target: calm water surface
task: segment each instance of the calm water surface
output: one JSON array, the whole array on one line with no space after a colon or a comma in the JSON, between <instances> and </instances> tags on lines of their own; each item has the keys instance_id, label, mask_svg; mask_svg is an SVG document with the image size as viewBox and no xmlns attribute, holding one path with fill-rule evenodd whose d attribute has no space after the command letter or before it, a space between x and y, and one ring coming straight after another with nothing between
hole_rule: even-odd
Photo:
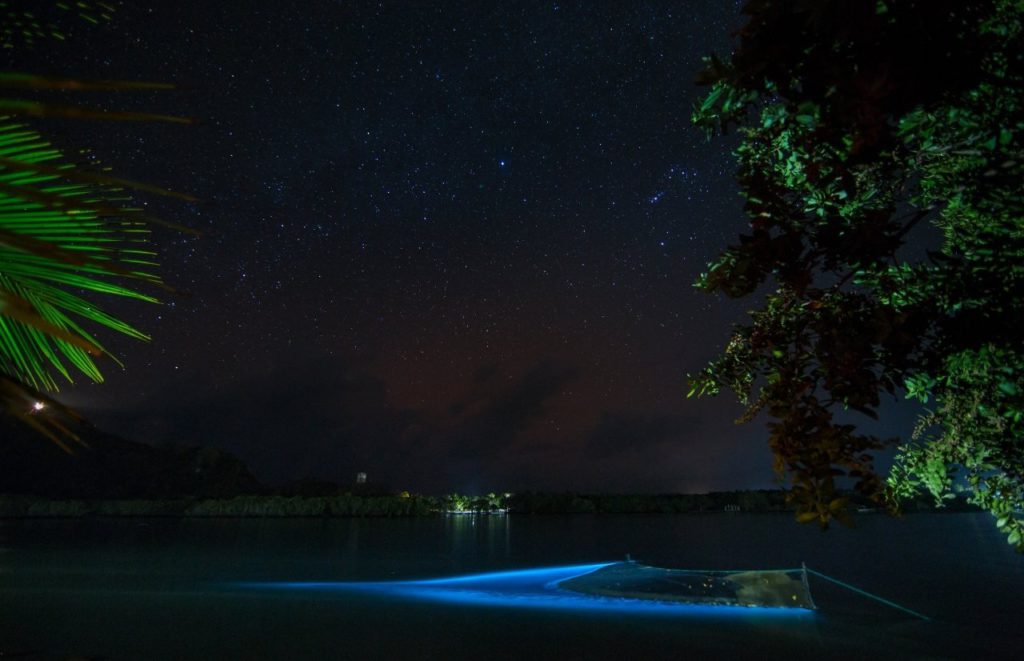
<instances>
[{"instance_id":1,"label":"calm water surface","mask_svg":"<svg viewBox=\"0 0 1024 661\"><path fill-rule=\"evenodd\" d=\"M389 520L249 519L177 520L142 519L0 520L0 658L209 659L426 658L537 659L823 658L1024 658L1024 559L1008 549L985 514L915 515L896 521L880 515L860 516L857 530L820 531L795 524L788 515L707 514L632 516L552 516ZM270 583L410 580L472 573L621 560L627 552L650 565L703 569L751 569L808 566L933 617L928 623L812 578L811 588L820 610L812 614L699 610L667 613L534 608L514 603L446 603L361 591L270 587Z\"/></svg>"}]
</instances>

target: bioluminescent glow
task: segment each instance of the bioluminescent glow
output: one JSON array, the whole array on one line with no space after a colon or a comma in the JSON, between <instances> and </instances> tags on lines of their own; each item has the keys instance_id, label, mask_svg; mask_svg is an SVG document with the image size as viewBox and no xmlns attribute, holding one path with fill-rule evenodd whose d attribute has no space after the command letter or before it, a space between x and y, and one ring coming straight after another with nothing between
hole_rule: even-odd
<instances>
[{"instance_id":1,"label":"bioluminescent glow","mask_svg":"<svg viewBox=\"0 0 1024 661\"><path fill-rule=\"evenodd\" d=\"M559 582L587 574L615 563L589 564L523 569L409 581L366 582L290 582L246 583L244 587L258 589L331 591L359 592L384 596L445 602L454 604L525 608L571 610L666 616L810 616L814 612L806 609L787 607L759 607L695 604L588 595L558 588Z\"/></svg>"},{"instance_id":2,"label":"bioluminescent glow","mask_svg":"<svg viewBox=\"0 0 1024 661\"><path fill-rule=\"evenodd\" d=\"M473 583L484 585L511 583L515 584L544 582L545 583L556 582L587 574L615 563L598 563L594 564L548 567L483 573L414 581L404 583L409 584L442 586L447 585L458 585L468 583Z\"/></svg>"}]
</instances>

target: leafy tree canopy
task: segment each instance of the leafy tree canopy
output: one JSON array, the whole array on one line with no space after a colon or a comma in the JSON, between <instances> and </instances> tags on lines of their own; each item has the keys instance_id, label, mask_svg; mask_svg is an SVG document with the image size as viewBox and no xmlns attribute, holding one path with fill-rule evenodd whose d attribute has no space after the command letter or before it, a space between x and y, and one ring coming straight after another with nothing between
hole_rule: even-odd
<instances>
[{"instance_id":1,"label":"leafy tree canopy","mask_svg":"<svg viewBox=\"0 0 1024 661\"><path fill-rule=\"evenodd\" d=\"M747 324L737 327L722 354L691 380L691 395L716 394L725 387L749 406L741 421L766 411L776 472L792 484L791 495L801 521L844 521L848 506L837 487L851 482L860 493L892 503L925 489L941 502L963 487L973 502L992 512L1011 543L1024 550L1024 201L1024 44L1021 0L878 0L750 0L736 50L727 61L712 56L697 80L711 89L694 110L693 121L713 134L735 128L740 136L737 174L751 228L713 262L695 284L702 289L741 298L769 291ZM837 419L836 412L848 409L876 418L882 392L904 394L929 406L912 436L897 447L896 462L886 482L872 466L875 452L901 441L875 437ZM935 251L912 245L930 223L936 230Z\"/></svg>"}]
</instances>

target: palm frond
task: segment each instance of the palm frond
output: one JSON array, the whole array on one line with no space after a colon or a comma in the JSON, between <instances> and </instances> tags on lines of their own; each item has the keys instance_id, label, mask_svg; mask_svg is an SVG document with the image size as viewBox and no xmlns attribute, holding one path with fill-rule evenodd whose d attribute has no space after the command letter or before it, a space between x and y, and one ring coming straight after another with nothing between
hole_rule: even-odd
<instances>
[{"instance_id":1,"label":"palm frond","mask_svg":"<svg viewBox=\"0 0 1024 661\"><path fill-rule=\"evenodd\" d=\"M38 2L40 0L0 1L0 47L7 48L24 46L31 47L39 42L52 39L63 41L67 38L68 17L74 17L87 24L96 25L110 20L116 9L110 2L91 2L86 0Z\"/></svg>"},{"instance_id":2,"label":"palm frond","mask_svg":"<svg viewBox=\"0 0 1024 661\"><path fill-rule=\"evenodd\" d=\"M136 181L115 177L105 173L85 171L72 168L54 166L39 162L31 162L0 157L0 165L9 170L55 175L70 181L99 184L121 187L178 199L189 202L198 202L198 199L191 195Z\"/></svg>"},{"instance_id":3,"label":"palm frond","mask_svg":"<svg viewBox=\"0 0 1024 661\"><path fill-rule=\"evenodd\" d=\"M122 121L156 121L183 124L193 123L192 119L175 116L150 113L127 111L112 111L81 106L61 105L21 99L2 98L0 102L0 113L23 116L38 117L54 117L78 119L96 119Z\"/></svg>"},{"instance_id":4,"label":"palm frond","mask_svg":"<svg viewBox=\"0 0 1024 661\"><path fill-rule=\"evenodd\" d=\"M31 390L57 390L60 381L73 382L76 371L95 381L103 381L95 359L107 352L86 327L102 327L139 339L148 339L144 333L103 310L95 301L84 298L90 294L130 298L153 303L157 299L138 290L139 285L162 283L154 272L147 223L129 206L122 188L114 182L78 169L34 130L9 118L0 117L0 371Z\"/></svg>"},{"instance_id":5,"label":"palm frond","mask_svg":"<svg viewBox=\"0 0 1024 661\"><path fill-rule=\"evenodd\" d=\"M148 245L150 226L159 225L197 234L194 230L149 215L131 206L125 188L195 202L192 196L125 179L71 163L32 128L21 123L21 118L60 118L191 123L190 118L6 97L0 98L0 416L15 417L70 452L69 442L79 441L72 430L81 420L78 415L42 393L83 375L99 383L103 378L96 361L109 355L93 333L104 329L139 339L149 339L144 333L104 310L97 302L110 297L125 297L150 303L157 300L139 288L152 286L171 291L154 272L156 264ZM32 47L46 40L66 40L68 29L109 21L116 7L99 0L8 0L0 3L0 48ZM76 79L0 71L0 90L18 90L30 93L141 90L161 90L173 87L162 83Z\"/></svg>"},{"instance_id":6,"label":"palm frond","mask_svg":"<svg viewBox=\"0 0 1024 661\"><path fill-rule=\"evenodd\" d=\"M135 90L165 90L174 89L174 84L133 81L103 80L86 80L45 76L18 72L0 72L0 88L22 88L38 90L106 91Z\"/></svg>"}]
</instances>

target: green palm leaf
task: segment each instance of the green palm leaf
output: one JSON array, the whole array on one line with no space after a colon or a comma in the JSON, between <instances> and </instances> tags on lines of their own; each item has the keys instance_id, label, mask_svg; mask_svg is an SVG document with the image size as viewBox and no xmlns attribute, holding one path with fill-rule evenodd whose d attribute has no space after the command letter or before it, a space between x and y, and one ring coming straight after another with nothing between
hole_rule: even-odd
<instances>
[{"instance_id":1,"label":"green palm leaf","mask_svg":"<svg viewBox=\"0 0 1024 661\"><path fill-rule=\"evenodd\" d=\"M105 328L139 339L149 339L144 333L104 311L89 294L130 298L155 303L155 297L138 291L139 284L160 284L148 245L149 229L137 211L127 207L123 188L104 176L80 171L33 129L0 116L0 372L34 390L56 390L61 382L73 382L77 372L98 383L103 378L95 360L107 352L87 328Z\"/></svg>"},{"instance_id":2,"label":"green palm leaf","mask_svg":"<svg viewBox=\"0 0 1024 661\"><path fill-rule=\"evenodd\" d=\"M129 206L125 188L196 202L191 196L77 167L19 118L56 117L132 121L192 122L188 118L0 97L0 413L15 417L69 451L67 441L80 441L72 430L82 418L44 393L82 375L99 383L103 378L96 360L109 355L93 333L108 330L146 341L147 335L101 308L100 301L118 297L156 303L156 299L138 288L153 286L168 290L153 270L156 265L148 245L150 225L161 225L188 232L193 230L149 216ZM32 47L48 39L66 40L65 27L109 21L115 6L99 0L78 0L74 2L25 0L0 3L0 45L4 48ZM0 71L0 89L11 90L76 92L168 89L173 86L160 83L100 80L93 81Z\"/></svg>"}]
</instances>

